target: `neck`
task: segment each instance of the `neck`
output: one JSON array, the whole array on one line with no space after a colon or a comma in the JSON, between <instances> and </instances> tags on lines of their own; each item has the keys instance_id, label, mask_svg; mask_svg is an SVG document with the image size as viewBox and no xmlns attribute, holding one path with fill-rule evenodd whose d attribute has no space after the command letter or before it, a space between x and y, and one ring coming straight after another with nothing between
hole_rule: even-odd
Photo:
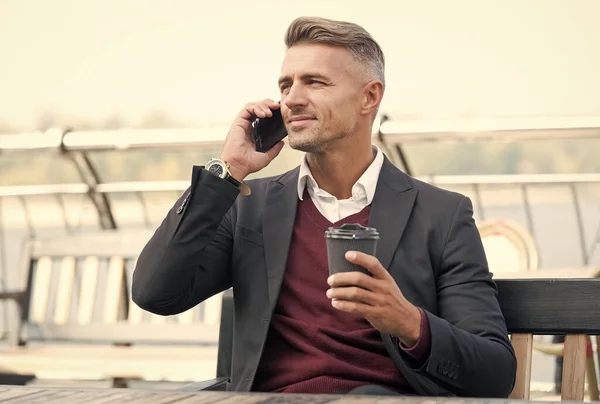
<instances>
[{"instance_id":1,"label":"neck","mask_svg":"<svg viewBox=\"0 0 600 404\"><path fill-rule=\"evenodd\" d=\"M338 199L338 200L349 199L352 195L352 187L358 180L374 160L374 155L370 140L370 138L360 142L354 137L347 138L348 147L339 147L343 145L336 145L335 150L328 150L322 153L308 153L307 156L309 166L312 174L319 187Z\"/></svg>"}]
</instances>

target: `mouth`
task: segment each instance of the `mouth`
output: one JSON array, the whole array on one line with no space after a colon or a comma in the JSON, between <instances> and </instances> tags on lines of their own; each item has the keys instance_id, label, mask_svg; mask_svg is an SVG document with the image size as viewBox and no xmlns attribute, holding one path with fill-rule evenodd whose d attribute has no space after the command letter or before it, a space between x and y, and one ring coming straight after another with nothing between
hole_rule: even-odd
<instances>
[{"instance_id":1,"label":"mouth","mask_svg":"<svg viewBox=\"0 0 600 404\"><path fill-rule=\"evenodd\" d=\"M289 124L294 128L304 126L309 124L316 120L317 119L307 116L294 116L288 120Z\"/></svg>"}]
</instances>

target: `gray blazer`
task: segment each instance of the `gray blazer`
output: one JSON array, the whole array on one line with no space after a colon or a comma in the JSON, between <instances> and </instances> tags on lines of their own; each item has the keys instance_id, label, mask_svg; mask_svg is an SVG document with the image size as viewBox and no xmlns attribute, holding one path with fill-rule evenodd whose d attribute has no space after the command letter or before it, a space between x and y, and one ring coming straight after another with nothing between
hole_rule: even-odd
<instances>
[{"instance_id":1,"label":"gray blazer","mask_svg":"<svg viewBox=\"0 0 600 404\"><path fill-rule=\"evenodd\" d=\"M508 397L515 381L516 361L497 299L497 290L488 268L480 236L474 221L471 201L467 197L423 183L401 172L386 158L379 177L368 223L381 233L377 257L393 277L408 300L425 310L429 321L432 339L430 358L419 368L401 351L390 334L381 335L390 357L417 393L424 395L453 395L477 397ZM215 294L233 287L235 310L231 387L237 391L250 391L284 275L298 199L297 190L298 168L277 177L251 180L252 195L244 198L233 185L210 174L201 167L194 167L191 186L169 212L139 256L133 277L133 301L145 310L162 315L173 315L189 309Z\"/></svg>"}]
</instances>

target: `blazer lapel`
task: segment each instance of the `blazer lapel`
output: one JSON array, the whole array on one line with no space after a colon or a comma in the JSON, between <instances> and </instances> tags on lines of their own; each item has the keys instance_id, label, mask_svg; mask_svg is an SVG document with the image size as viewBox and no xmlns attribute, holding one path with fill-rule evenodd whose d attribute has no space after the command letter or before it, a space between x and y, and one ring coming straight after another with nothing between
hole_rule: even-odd
<instances>
[{"instance_id":1,"label":"blazer lapel","mask_svg":"<svg viewBox=\"0 0 600 404\"><path fill-rule=\"evenodd\" d=\"M298 200L297 185L299 170L296 169L286 174L269 182L267 186L266 202L263 214L264 249L268 280L268 293L272 313L278 298L281 284L286 266L289 248L294 225Z\"/></svg>"},{"instance_id":2,"label":"blazer lapel","mask_svg":"<svg viewBox=\"0 0 600 404\"><path fill-rule=\"evenodd\" d=\"M407 175L394 166L386 157L380 173L374 197L371 206L371 211L369 219L369 226L376 228L380 235L376 255L384 268L388 269L407 224L418 192L410 183Z\"/></svg>"}]
</instances>

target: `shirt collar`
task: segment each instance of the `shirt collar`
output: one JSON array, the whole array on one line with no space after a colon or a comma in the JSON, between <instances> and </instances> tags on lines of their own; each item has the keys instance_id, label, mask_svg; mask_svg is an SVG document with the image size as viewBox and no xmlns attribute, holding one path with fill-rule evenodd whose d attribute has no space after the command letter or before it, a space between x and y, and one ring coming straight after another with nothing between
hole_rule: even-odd
<instances>
[{"instance_id":1,"label":"shirt collar","mask_svg":"<svg viewBox=\"0 0 600 404\"><path fill-rule=\"evenodd\" d=\"M374 160L352 187L352 195L355 200L366 199L367 205L371 203L374 197L375 192L378 179L384 160L383 152L375 145L371 145L376 153ZM316 191L320 189L313 176L308 165L306 154L300 167L298 182L298 198L303 201L304 190L308 187L309 190Z\"/></svg>"}]
</instances>

